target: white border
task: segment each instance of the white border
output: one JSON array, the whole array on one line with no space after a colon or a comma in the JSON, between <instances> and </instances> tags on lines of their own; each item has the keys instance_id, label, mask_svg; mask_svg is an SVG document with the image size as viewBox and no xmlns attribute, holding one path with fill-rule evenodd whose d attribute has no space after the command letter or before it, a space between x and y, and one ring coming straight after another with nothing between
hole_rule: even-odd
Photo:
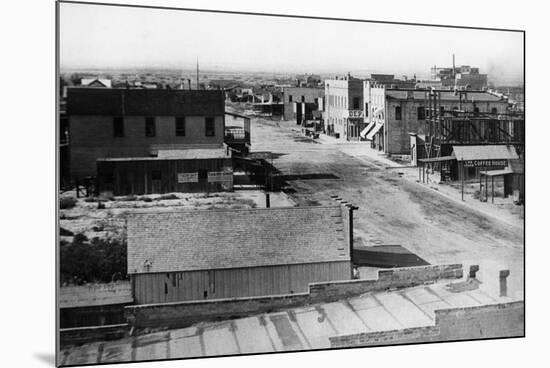
<instances>
[{"instance_id":1,"label":"white border","mask_svg":"<svg viewBox=\"0 0 550 368\"><path fill-rule=\"evenodd\" d=\"M547 224L546 204L549 194L544 180L547 169L545 150L548 138L548 95L542 84L548 80L548 51L547 10L541 5L515 1L478 1L464 0L457 2L395 0L391 1L361 2L346 0L327 2L301 2L286 0L269 1L237 0L233 1L211 0L207 3L198 1L127 0L122 3L302 15L521 29L527 31L527 197L527 339L453 343L287 354L116 365L122 367L192 367L237 366L241 368L295 366L399 366L446 367L485 366L516 367L532 363L544 364L544 350L548 345L545 331L548 325L546 276L549 243L543 232ZM2 142L1 208L3 216L0 267L2 274L2 352L0 359L4 367L24 366L29 367L52 366L54 349L54 237L55 233L54 164L54 2L41 0L3 2L1 14L2 54Z\"/></svg>"}]
</instances>

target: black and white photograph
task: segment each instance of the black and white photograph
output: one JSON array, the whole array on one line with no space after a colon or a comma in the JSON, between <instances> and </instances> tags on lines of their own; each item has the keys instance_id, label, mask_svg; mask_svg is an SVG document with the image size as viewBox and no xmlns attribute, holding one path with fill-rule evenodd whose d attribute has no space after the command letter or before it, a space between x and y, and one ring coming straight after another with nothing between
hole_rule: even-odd
<instances>
[{"instance_id":1,"label":"black and white photograph","mask_svg":"<svg viewBox=\"0 0 550 368\"><path fill-rule=\"evenodd\" d=\"M189 9L61 2L57 4L57 295L57 366L70 366L273 353L518 337L525 336L524 286L525 168L525 128L524 31L515 29L495 29Z\"/></svg>"},{"instance_id":2,"label":"black and white photograph","mask_svg":"<svg viewBox=\"0 0 550 368\"><path fill-rule=\"evenodd\" d=\"M513 0L444 2L433 0L356 1L158 0L23 0L2 3L2 158L1 202L2 214L2 367L61 367L84 366L223 368L338 367L514 367L543 364L547 337L548 204L546 150L549 135L547 19L543 6Z\"/></svg>"}]
</instances>

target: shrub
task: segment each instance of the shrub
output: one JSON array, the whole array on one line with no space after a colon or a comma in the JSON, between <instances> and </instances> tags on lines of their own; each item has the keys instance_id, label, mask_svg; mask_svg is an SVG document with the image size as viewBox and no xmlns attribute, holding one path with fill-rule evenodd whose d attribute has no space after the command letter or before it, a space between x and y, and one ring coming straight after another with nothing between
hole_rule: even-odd
<instances>
[{"instance_id":1,"label":"shrub","mask_svg":"<svg viewBox=\"0 0 550 368\"><path fill-rule=\"evenodd\" d=\"M116 279L127 279L126 262L126 243L118 240L108 240L96 238L89 242L75 236L75 238L71 244L66 243L61 243L60 250L60 280L61 284L67 283L80 285L81 284L93 282L110 282Z\"/></svg>"},{"instance_id":2,"label":"shrub","mask_svg":"<svg viewBox=\"0 0 550 368\"><path fill-rule=\"evenodd\" d=\"M76 233L78 234L74 235L73 243L79 243L87 241L88 239L85 235L81 233Z\"/></svg>"},{"instance_id":3,"label":"shrub","mask_svg":"<svg viewBox=\"0 0 550 368\"><path fill-rule=\"evenodd\" d=\"M72 231L65 229L61 227L60 228L60 235L63 236L72 236L75 234Z\"/></svg>"},{"instance_id":4,"label":"shrub","mask_svg":"<svg viewBox=\"0 0 550 368\"><path fill-rule=\"evenodd\" d=\"M127 195L129 196L125 196L118 199L120 201L135 201L139 198L137 196L133 195Z\"/></svg>"},{"instance_id":5,"label":"shrub","mask_svg":"<svg viewBox=\"0 0 550 368\"><path fill-rule=\"evenodd\" d=\"M146 202L152 202L153 200L149 197L148 197L142 196L144 197L140 197L139 200Z\"/></svg>"},{"instance_id":6,"label":"shrub","mask_svg":"<svg viewBox=\"0 0 550 368\"><path fill-rule=\"evenodd\" d=\"M77 199L73 197L62 197L64 198L60 198L60 204L59 202L60 209L68 209L72 208L76 205L77 201Z\"/></svg>"},{"instance_id":7,"label":"shrub","mask_svg":"<svg viewBox=\"0 0 550 368\"><path fill-rule=\"evenodd\" d=\"M88 197L83 200L88 203L95 202L98 200L94 197Z\"/></svg>"}]
</instances>

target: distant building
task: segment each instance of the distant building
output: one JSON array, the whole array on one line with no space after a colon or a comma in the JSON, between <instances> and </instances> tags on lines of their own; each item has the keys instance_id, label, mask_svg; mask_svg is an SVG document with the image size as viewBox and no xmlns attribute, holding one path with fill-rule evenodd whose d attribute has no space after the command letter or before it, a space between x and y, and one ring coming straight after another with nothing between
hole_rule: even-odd
<instances>
[{"instance_id":1,"label":"distant building","mask_svg":"<svg viewBox=\"0 0 550 368\"><path fill-rule=\"evenodd\" d=\"M365 102L364 107L364 120L367 125L365 129L361 131L361 138L371 141L373 147L383 151L388 154L410 154L410 134L424 135L428 134L426 121L427 95L427 90L418 90L390 89L367 81L364 85ZM457 110L474 112L499 114L506 113L508 106L507 100L483 91L473 91L465 94L465 98L461 100L459 94L445 89L441 94L440 108L448 111Z\"/></svg>"},{"instance_id":2,"label":"distant building","mask_svg":"<svg viewBox=\"0 0 550 368\"><path fill-rule=\"evenodd\" d=\"M284 111L283 116L284 120L292 120L299 124L304 120L313 119L313 111L323 111L324 107L324 100L325 90L322 88L298 87L285 87L283 90L283 95Z\"/></svg>"},{"instance_id":3,"label":"distant building","mask_svg":"<svg viewBox=\"0 0 550 368\"><path fill-rule=\"evenodd\" d=\"M112 82L110 79L90 78L82 78L81 81L81 86L86 87L112 88Z\"/></svg>"},{"instance_id":4,"label":"distant building","mask_svg":"<svg viewBox=\"0 0 550 368\"><path fill-rule=\"evenodd\" d=\"M388 88L401 88L405 89L409 88L410 89L415 88L416 83L416 79L406 79L406 76L402 79L396 79L393 74L371 74L370 79L373 82L377 83L377 84L386 86Z\"/></svg>"},{"instance_id":5,"label":"distant building","mask_svg":"<svg viewBox=\"0 0 550 368\"><path fill-rule=\"evenodd\" d=\"M325 81L325 99L326 103L324 117L325 133L332 136L345 140L360 140L360 132L365 128L366 124L363 118L363 80L352 77L349 75L346 77Z\"/></svg>"},{"instance_id":6,"label":"distant building","mask_svg":"<svg viewBox=\"0 0 550 368\"><path fill-rule=\"evenodd\" d=\"M443 87L470 89L473 90L481 90L487 87L487 74L479 74L479 68L466 65L462 65L458 67L439 67L435 66L431 68L431 79L441 81ZM453 65L454 63L454 55L453 57Z\"/></svg>"},{"instance_id":7,"label":"distant building","mask_svg":"<svg viewBox=\"0 0 550 368\"><path fill-rule=\"evenodd\" d=\"M128 218L128 271L134 287L134 297L137 304L160 303L288 294L308 292L308 284L314 282L348 280L352 278L351 252L353 239L349 236L351 208L339 204L332 206L275 208L233 210L183 211L179 212L133 213Z\"/></svg>"},{"instance_id":8,"label":"distant building","mask_svg":"<svg viewBox=\"0 0 550 368\"><path fill-rule=\"evenodd\" d=\"M298 87L308 87L312 88L321 86L322 82L321 76L320 75L312 74L307 74L303 75L297 75L295 81L295 86Z\"/></svg>"},{"instance_id":9,"label":"distant building","mask_svg":"<svg viewBox=\"0 0 550 368\"><path fill-rule=\"evenodd\" d=\"M69 155L70 177L74 180L89 176L96 176L97 159L159 157L159 151L198 149L222 149L224 145L224 98L223 91L150 89L69 88L67 99L67 115L69 130Z\"/></svg>"}]
</instances>

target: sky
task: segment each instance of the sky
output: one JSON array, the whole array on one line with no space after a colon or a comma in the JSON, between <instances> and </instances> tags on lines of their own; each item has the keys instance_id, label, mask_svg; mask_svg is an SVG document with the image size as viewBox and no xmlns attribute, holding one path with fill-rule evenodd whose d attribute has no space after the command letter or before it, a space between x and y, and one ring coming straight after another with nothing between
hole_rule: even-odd
<instances>
[{"instance_id":1,"label":"sky","mask_svg":"<svg viewBox=\"0 0 550 368\"><path fill-rule=\"evenodd\" d=\"M59 23L60 40L59 47L61 68L156 68L193 69L198 58L202 69L225 71L253 71L299 73L388 73L428 78L431 66L451 66L454 52L457 65L479 66L481 73L488 73L490 79L501 78L514 80L523 79L523 34L519 32L463 29L406 25L232 14L61 3Z\"/></svg>"}]
</instances>

